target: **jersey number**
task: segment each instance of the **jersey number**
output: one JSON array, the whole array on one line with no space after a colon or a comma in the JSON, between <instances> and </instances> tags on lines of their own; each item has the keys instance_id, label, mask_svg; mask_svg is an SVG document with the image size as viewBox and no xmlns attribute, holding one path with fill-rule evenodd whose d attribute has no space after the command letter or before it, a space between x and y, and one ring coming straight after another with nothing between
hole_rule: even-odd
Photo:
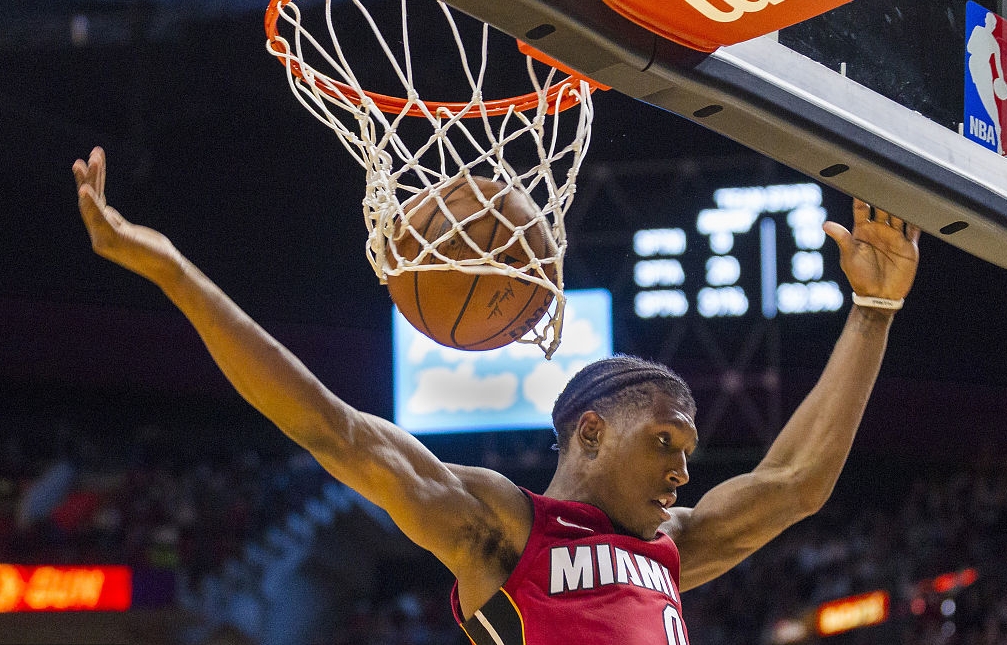
<instances>
[{"instance_id":1,"label":"jersey number","mask_svg":"<svg viewBox=\"0 0 1007 645\"><path fill-rule=\"evenodd\" d=\"M670 604L666 606L663 614L668 644L669 645L688 645L684 630L683 621L677 609Z\"/></svg>"}]
</instances>

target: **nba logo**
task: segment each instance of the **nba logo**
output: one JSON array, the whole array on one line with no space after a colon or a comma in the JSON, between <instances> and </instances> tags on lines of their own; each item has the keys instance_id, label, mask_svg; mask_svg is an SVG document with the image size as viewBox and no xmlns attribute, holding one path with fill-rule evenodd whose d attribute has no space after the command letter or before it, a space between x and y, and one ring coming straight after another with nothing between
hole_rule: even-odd
<instances>
[{"instance_id":1,"label":"nba logo","mask_svg":"<svg viewBox=\"0 0 1007 645\"><path fill-rule=\"evenodd\" d=\"M1007 82L1004 71L1003 53L1007 42L1007 21L1002 17L971 1L967 3L966 20L966 36L964 133L966 137L1000 154L1004 155L1003 131L1007 124Z\"/></svg>"}]
</instances>

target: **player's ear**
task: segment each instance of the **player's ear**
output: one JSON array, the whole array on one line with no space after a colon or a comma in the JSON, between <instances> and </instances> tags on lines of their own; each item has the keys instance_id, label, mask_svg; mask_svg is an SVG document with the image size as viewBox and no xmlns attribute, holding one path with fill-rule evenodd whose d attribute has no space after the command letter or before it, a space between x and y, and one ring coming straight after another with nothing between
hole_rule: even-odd
<instances>
[{"instance_id":1,"label":"player's ear","mask_svg":"<svg viewBox=\"0 0 1007 645\"><path fill-rule=\"evenodd\" d=\"M581 415L578 421L575 433L575 439L581 447L584 452L588 454L597 453L604 434L605 426L605 420L596 412L592 410L588 410Z\"/></svg>"}]
</instances>

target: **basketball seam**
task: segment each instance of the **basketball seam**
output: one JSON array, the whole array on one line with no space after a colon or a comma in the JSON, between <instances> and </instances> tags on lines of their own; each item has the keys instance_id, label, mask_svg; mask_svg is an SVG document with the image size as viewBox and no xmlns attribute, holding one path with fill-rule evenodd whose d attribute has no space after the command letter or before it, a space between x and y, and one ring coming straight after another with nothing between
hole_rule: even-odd
<instances>
[{"instance_id":1,"label":"basketball seam","mask_svg":"<svg viewBox=\"0 0 1007 645\"><path fill-rule=\"evenodd\" d=\"M470 289L451 329L450 336L452 343L461 348L467 347L485 342L484 340L466 345L459 343L455 336L456 331L466 311L473 294L480 280L481 275L476 275L470 286ZM500 222L496 217L494 224L489 236L489 244L493 244ZM506 205L507 195L504 195L498 210L502 213Z\"/></svg>"},{"instance_id":2,"label":"basketball seam","mask_svg":"<svg viewBox=\"0 0 1007 645\"><path fill-rule=\"evenodd\" d=\"M473 343L463 344L459 343L455 337L455 333L467 308L473 294L482 276L477 275L473 281L459 314L452 328L450 337L455 346L464 349L489 342L507 332L515 322L524 316L527 309L541 288L537 285L517 314L503 326L501 330L490 336ZM494 239L500 222L497 218L489 238L491 244ZM499 211L503 212L506 206L506 200L509 195L504 195L499 207Z\"/></svg>"},{"instance_id":3,"label":"basketball seam","mask_svg":"<svg viewBox=\"0 0 1007 645\"><path fill-rule=\"evenodd\" d=\"M420 272L414 270L413 275L414 299L419 317L422 324L426 330L428 337L433 335L433 330L431 330L425 319L420 295L419 282L419 276ZM429 244L427 237L427 233L435 218L437 212L441 210L435 198L433 205L433 209L430 213L424 229L420 234ZM462 188L467 183L463 182L450 190L443 198L445 202L456 191Z\"/></svg>"}]
</instances>

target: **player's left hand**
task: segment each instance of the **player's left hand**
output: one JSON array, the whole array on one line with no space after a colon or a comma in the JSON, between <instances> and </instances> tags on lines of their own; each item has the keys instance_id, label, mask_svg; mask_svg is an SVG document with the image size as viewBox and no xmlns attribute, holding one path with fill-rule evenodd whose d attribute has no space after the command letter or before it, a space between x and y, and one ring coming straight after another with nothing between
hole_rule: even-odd
<instances>
[{"instance_id":1,"label":"player's left hand","mask_svg":"<svg viewBox=\"0 0 1007 645\"><path fill-rule=\"evenodd\" d=\"M825 233L837 243L840 253L840 264L855 294L897 300L907 296L915 277L919 258L918 242L921 232L918 227L879 209L873 209L860 199L854 199L853 207L854 223L852 232L836 222L828 221L823 226Z\"/></svg>"}]
</instances>

